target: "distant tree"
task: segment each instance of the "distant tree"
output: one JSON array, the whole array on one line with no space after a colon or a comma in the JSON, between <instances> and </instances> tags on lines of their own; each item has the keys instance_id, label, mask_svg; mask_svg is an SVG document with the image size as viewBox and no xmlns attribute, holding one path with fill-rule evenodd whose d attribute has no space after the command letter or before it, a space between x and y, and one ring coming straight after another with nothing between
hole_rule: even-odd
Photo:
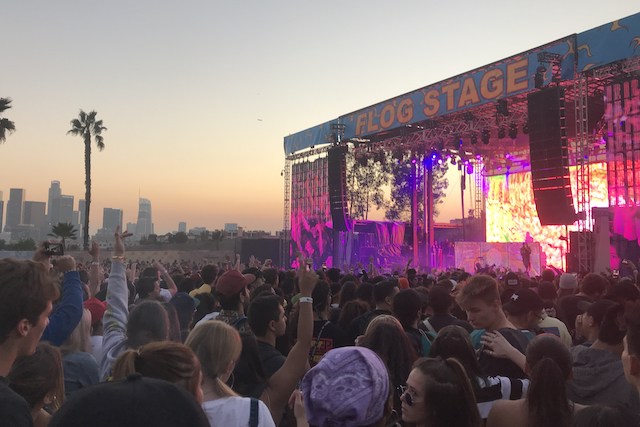
<instances>
[{"instance_id":1,"label":"distant tree","mask_svg":"<svg viewBox=\"0 0 640 427\"><path fill-rule=\"evenodd\" d=\"M2 239L0 239L0 250L4 250L6 246L6 241Z\"/></svg>"},{"instance_id":2,"label":"distant tree","mask_svg":"<svg viewBox=\"0 0 640 427\"><path fill-rule=\"evenodd\" d=\"M409 221L411 217L412 181L412 163L409 161L396 161L391 163L391 200L386 206L386 211L385 216L388 220L397 221ZM445 176L448 169L448 164L445 160L442 164L433 163L433 186L434 208L434 217L437 217L439 213L437 206L444 202L445 191L448 187L448 180ZM424 217L424 169L422 166L422 159L418 158L417 176L418 206L418 216L420 223Z\"/></svg>"},{"instance_id":3,"label":"distant tree","mask_svg":"<svg viewBox=\"0 0 640 427\"><path fill-rule=\"evenodd\" d=\"M149 234L146 239L148 244L157 244L158 242L158 236L155 234Z\"/></svg>"},{"instance_id":4,"label":"distant tree","mask_svg":"<svg viewBox=\"0 0 640 427\"><path fill-rule=\"evenodd\" d=\"M93 139L100 152L104 149L104 141L102 136L102 132L107 130L102 120L96 120L97 111L92 111L87 114L81 109L78 118L71 120L71 129L66 133L71 135L80 136L83 138L85 153L85 209L83 229L83 246L86 251L89 247L89 226L91 195L91 149Z\"/></svg>"},{"instance_id":5,"label":"distant tree","mask_svg":"<svg viewBox=\"0 0 640 427\"><path fill-rule=\"evenodd\" d=\"M179 244L183 244L187 243L189 239L188 235L184 232L177 232L174 236L174 242Z\"/></svg>"},{"instance_id":6,"label":"distant tree","mask_svg":"<svg viewBox=\"0 0 640 427\"><path fill-rule=\"evenodd\" d=\"M0 144L5 142L7 134L9 134L15 131L15 126L14 122L4 117L0 117ZM2 113L8 109L12 108L10 104L13 101L9 98L0 98L0 113Z\"/></svg>"},{"instance_id":7,"label":"distant tree","mask_svg":"<svg viewBox=\"0 0 640 427\"><path fill-rule=\"evenodd\" d=\"M62 243L64 248L66 249L66 239L77 240L77 231L74 226L70 223L58 223L52 227L51 233L47 235L56 238L62 239Z\"/></svg>"},{"instance_id":8,"label":"distant tree","mask_svg":"<svg viewBox=\"0 0 640 427\"><path fill-rule=\"evenodd\" d=\"M351 218L367 220L372 205L381 210L385 205L385 188L388 187L390 177L389 170L389 157L383 152L374 155L373 153L359 153L355 156L353 152L349 152L346 158L348 175L347 180L347 195L349 203L349 213Z\"/></svg>"},{"instance_id":9,"label":"distant tree","mask_svg":"<svg viewBox=\"0 0 640 427\"><path fill-rule=\"evenodd\" d=\"M8 250L23 251L31 251L36 250L36 244L34 240L30 238L28 239L24 239L12 244L6 245L6 249Z\"/></svg>"},{"instance_id":10,"label":"distant tree","mask_svg":"<svg viewBox=\"0 0 640 427\"><path fill-rule=\"evenodd\" d=\"M220 243L224 238L224 234L222 230L216 230L212 232L211 233L211 240L214 242L216 250L218 250L220 245Z\"/></svg>"}]
</instances>

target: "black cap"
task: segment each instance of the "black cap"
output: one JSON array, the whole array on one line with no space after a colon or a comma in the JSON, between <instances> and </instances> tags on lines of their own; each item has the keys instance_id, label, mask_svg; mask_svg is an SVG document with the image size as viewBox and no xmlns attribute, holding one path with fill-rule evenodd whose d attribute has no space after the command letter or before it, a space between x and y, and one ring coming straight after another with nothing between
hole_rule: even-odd
<instances>
[{"instance_id":1,"label":"black cap","mask_svg":"<svg viewBox=\"0 0 640 427\"><path fill-rule=\"evenodd\" d=\"M514 315L518 315L533 311L541 311L544 307L544 302L535 292L527 288L515 290L507 302L503 306L503 310L508 313Z\"/></svg>"},{"instance_id":2,"label":"black cap","mask_svg":"<svg viewBox=\"0 0 640 427\"><path fill-rule=\"evenodd\" d=\"M208 420L194 397L182 388L166 381L143 377L139 374L133 374L123 380L99 384L79 390L68 399L54 416L49 425L50 427L75 426L108 427L114 426L125 427L151 426L156 427L175 427L182 426L209 427Z\"/></svg>"}]
</instances>

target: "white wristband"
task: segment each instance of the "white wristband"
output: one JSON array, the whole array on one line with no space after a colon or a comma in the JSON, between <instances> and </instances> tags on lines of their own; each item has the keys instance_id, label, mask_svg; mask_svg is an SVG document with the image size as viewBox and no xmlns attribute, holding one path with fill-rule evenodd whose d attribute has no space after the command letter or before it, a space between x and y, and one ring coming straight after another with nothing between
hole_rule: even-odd
<instances>
[{"instance_id":1,"label":"white wristband","mask_svg":"<svg viewBox=\"0 0 640 427\"><path fill-rule=\"evenodd\" d=\"M299 303L313 303L313 298L311 297L300 297L298 300Z\"/></svg>"}]
</instances>

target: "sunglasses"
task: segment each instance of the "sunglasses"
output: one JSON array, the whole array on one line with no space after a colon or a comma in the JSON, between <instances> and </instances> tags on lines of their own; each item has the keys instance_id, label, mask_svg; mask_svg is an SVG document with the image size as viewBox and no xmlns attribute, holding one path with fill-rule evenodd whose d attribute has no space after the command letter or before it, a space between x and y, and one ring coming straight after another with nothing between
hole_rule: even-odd
<instances>
[{"instance_id":1,"label":"sunglasses","mask_svg":"<svg viewBox=\"0 0 640 427\"><path fill-rule=\"evenodd\" d=\"M418 400L412 395L407 386L402 386L402 385L397 387L398 391L401 393L400 396L400 400L407 404L407 405L411 407L412 406L416 403L421 403L422 401L423 400Z\"/></svg>"}]
</instances>

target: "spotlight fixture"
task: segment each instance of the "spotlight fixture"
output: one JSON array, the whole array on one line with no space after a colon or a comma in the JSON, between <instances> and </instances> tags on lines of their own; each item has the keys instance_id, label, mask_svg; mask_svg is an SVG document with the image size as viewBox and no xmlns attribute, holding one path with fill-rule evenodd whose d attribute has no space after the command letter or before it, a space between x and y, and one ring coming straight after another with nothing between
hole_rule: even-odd
<instances>
[{"instance_id":1,"label":"spotlight fixture","mask_svg":"<svg viewBox=\"0 0 640 427\"><path fill-rule=\"evenodd\" d=\"M452 165L456 165L457 163L455 157L451 157L450 161Z\"/></svg>"},{"instance_id":2,"label":"spotlight fixture","mask_svg":"<svg viewBox=\"0 0 640 427\"><path fill-rule=\"evenodd\" d=\"M466 169L466 173L469 175L473 174L474 168L472 163L468 163Z\"/></svg>"},{"instance_id":3,"label":"spotlight fixture","mask_svg":"<svg viewBox=\"0 0 640 427\"><path fill-rule=\"evenodd\" d=\"M505 128L501 126L498 132L498 138L501 139L505 138L506 134Z\"/></svg>"},{"instance_id":4,"label":"spotlight fixture","mask_svg":"<svg viewBox=\"0 0 640 427\"><path fill-rule=\"evenodd\" d=\"M510 114L508 107L508 104L506 99L501 99L497 101L496 107L497 113L503 116L509 116Z\"/></svg>"},{"instance_id":5,"label":"spotlight fixture","mask_svg":"<svg viewBox=\"0 0 640 427\"><path fill-rule=\"evenodd\" d=\"M513 123L509 126L509 137L512 139L516 139L518 134L518 130L516 125L517 124Z\"/></svg>"},{"instance_id":6,"label":"spotlight fixture","mask_svg":"<svg viewBox=\"0 0 640 427\"><path fill-rule=\"evenodd\" d=\"M471 136L471 143L472 145L476 145L478 141L477 134L474 132Z\"/></svg>"},{"instance_id":7,"label":"spotlight fixture","mask_svg":"<svg viewBox=\"0 0 640 427\"><path fill-rule=\"evenodd\" d=\"M544 74L546 73L547 69L546 67L542 66L538 66L536 70L534 78L534 82L535 88L539 89L543 87L544 85Z\"/></svg>"},{"instance_id":8,"label":"spotlight fixture","mask_svg":"<svg viewBox=\"0 0 640 427\"><path fill-rule=\"evenodd\" d=\"M488 145L490 141L490 133L489 129L483 129L481 137L483 144Z\"/></svg>"}]
</instances>

